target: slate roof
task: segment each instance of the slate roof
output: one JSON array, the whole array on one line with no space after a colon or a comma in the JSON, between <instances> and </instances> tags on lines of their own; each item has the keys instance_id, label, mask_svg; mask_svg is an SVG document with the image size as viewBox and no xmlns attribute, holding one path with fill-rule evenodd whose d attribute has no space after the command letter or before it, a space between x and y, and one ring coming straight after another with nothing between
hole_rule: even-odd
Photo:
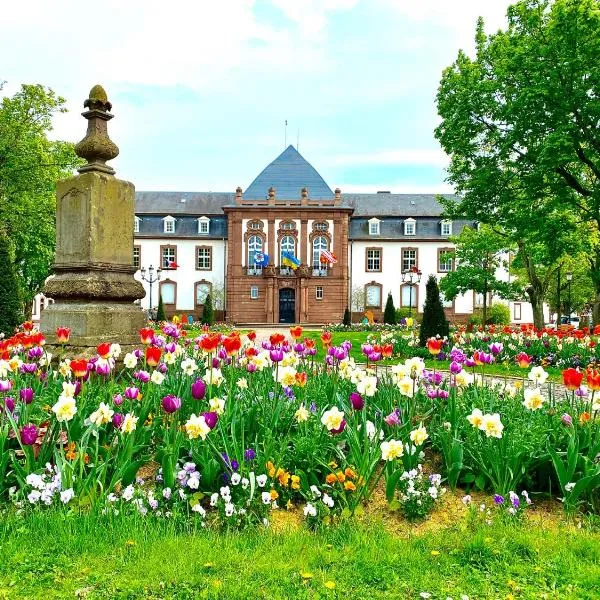
<instances>
[{"instance_id":1,"label":"slate roof","mask_svg":"<svg viewBox=\"0 0 600 600\"><path fill-rule=\"evenodd\" d=\"M409 242L412 240L435 240L448 239L447 236L441 236L441 223L442 219L439 217L424 217L416 216L415 235L404 235L404 218L394 217L383 217L380 221L380 235L369 235L369 220L372 216L362 217L351 218L349 228L349 240L368 240L374 243L378 240L395 239L403 239ZM464 226L474 224L470 221L457 220L452 222L452 235L458 235L462 230Z\"/></svg>"},{"instance_id":2,"label":"slate roof","mask_svg":"<svg viewBox=\"0 0 600 600\"><path fill-rule=\"evenodd\" d=\"M276 189L276 200L300 200L302 187L307 187L310 199L314 200L333 199L334 195L332 191L320 175L293 146L289 145L284 151L257 176L243 194L243 198L247 200L264 200L268 195L268 189L272 186Z\"/></svg>"},{"instance_id":3,"label":"slate roof","mask_svg":"<svg viewBox=\"0 0 600 600\"><path fill-rule=\"evenodd\" d=\"M414 217L434 217L441 216L443 210L437 199L437 194L396 194L384 192L369 194L358 194L346 193L342 192L342 197L345 203L354 208L353 217L366 216L370 217L391 216ZM458 200L458 196L450 195L444 196Z\"/></svg>"},{"instance_id":4,"label":"slate roof","mask_svg":"<svg viewBox=\"0 0 600 600\"><path fill-rule=\"evenodd\" d=\"M171 215L184 214L194 216L199 216L223 215L223 206L235 203L235 193L195 192L169 192L141 191L136 193L136 206L135 211L136 215L150 214Z\"/></svg>"},{"instance_id":5,"label":"slate roof","mask_svg":"<svg viewBox=\"0 0 600 600\"><path fill-rule=\"evenodd\" d=\"M227 217L222 214L219 216L210 216L209 230L209 234L200 234L198 231L198 222L197 217L187 216L175 216L172 211L169 214L175 217L175 233L164 233L164 224L163 215L156 215L144 213L139 213L136 215L140 218L139 225L139 232L134 234L136 239L139 238L193 238L198 240L205 239L222 239L228 237Z\"/></svg>"}]
</instances>

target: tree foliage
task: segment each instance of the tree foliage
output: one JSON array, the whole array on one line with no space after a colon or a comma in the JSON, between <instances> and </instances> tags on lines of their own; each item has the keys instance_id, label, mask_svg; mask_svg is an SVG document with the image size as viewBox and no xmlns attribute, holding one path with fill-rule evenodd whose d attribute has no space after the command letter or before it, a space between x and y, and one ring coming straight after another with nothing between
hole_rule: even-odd
<instances>
[{"instance_id":1,"label":"tree foliage","mask_svg":"<svg viewBox=\"0 0 600 600\"><path fill-rule=\"evenodd\" d=\"M477 24L475 57L471 58L461 51L453 64L444 71L436 102L442 121L435 134L450 158L449 179L461 197L459 203L446 201L447 212L499 227L516 244L528 281L527 291L538 319L555 262L569 254L573 238L589 235L590 245L589 263L596 292L600 299L600 238L596 235L600 227L600 131L597 126L600 119L600 13L598 0L522 0L508 8L508 28L491 35L485 35L482 19ZM578 229L580 222L592 227Z\"/></svg>"},{"instance_id":2,"label":"tree foliage","mask_svg":"<svg viewBox=\"0 0 600 600\"><path fill-rule=\"evenodd\" d=\"M489 227L482 225L479 230L466 226L459 235L451 239L456 246L454 254L455 260L455 269L444 276L440 282L440 288L447 300L453 300L459 295L471 290L483 296L483 323L487 321L488 296L499 296L504 299L514 297L518 292L518 285L513 282L508 282L498 278L497 273L500 269L507 267L505 258L511 249L506 238L497 234Z\"/></svg>"},{"instance_id":3,"label":"tree foliage","mask_svg":"<svg viewBox=\"0 0 600 600\"><path fill-rule=\"evenodd\" d=\"M20 297L20 291L18 281L15 270L14 257L10 247L10 242L6 232L0 227L0 333L7 335L11 335L19 324L23 322L22 303Z\"/></svg>"},{"instance_id":4,"label":"tree foliage","mask_svg":"<svg viewBox=\"0 0 600 600\"><path fill-rule=\"evenodd\" d=\"M384 324L396 324L396 312L393 300L391 293L388 293L388 295L384 311Z\"/></svg>"},{"instance_id":5,"label":"tree foliage","mask_svg":"<svg viewBox=\"0 0 600 600\"><path fill-rule=\"evenodd\" d=\"M435 336L447 337L449 333L449 324L446 318L441 300L437 281L435 275L430 275L426 284L426 297L424 305L422 321L420 327L420 336L419 341L421 346L425 346L428 339Z\"/></svg>"},{"instance_id":6,"label":"tree foliage","mask_svg":"<svg viewBox=\"0 0 600 600\"><path fill-rule=\"evenodd\" d=\"M202 323L208 325L212 325L214 322L214 313L211 295L209 292L206 297L204 303L201 318Z\"/></svg>"},{"instance_id":7,"label":"tree foliage","mask_svg":"<svg viewBox=\"0 0 600 600\"><path fill-rule=\"evenodd\" d=\"M162 300L162 295L159 290L159 299L156 316L156 320L159 322L162 322L166 321L166 317L164 307L163 298Z\"/></svg>"},{"instance_id":8,"label":"tree foliage","mask_svg":"<svg viewBox=\"0 0 600 600\"><path fill-rule=\"evenodd\" d=\"M4 225L13 247L17 279L25 309L28 313L33 297L41 290L54 258L55 238L55 182L71 175L75 167L82 162L75 156L73 144L49 139L48 135L52 129L52 118L58 113L66 112L65 100L51 90L39 85L24 85L13 97L4 97L0 103L0 222Z\"/></svg>"}]
</instances>

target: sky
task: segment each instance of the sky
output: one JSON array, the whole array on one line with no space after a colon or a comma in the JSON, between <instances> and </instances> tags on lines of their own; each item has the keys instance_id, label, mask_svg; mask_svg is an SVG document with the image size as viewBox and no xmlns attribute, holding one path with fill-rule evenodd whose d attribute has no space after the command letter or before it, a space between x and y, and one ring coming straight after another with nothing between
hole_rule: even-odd
<instances>
[{"instance_id":1,"label":"sky","mask_svg":"<svg viewBox=\"0 0 600 600\"><path fill-rule=\"evenodd\" d=\"M7 81L2 94L12 95L22 83L40 83L66 98L69 112L56 117L52 137L76 142L85 135L86 122L80 115L90 88L98 82L106 89L115 117L109 124L109 134L120 149L120 156L111 163L120 178L132 181L138 190L201 191L226 192L248 187L256 175L291 143L319 171L331 188L340 187L343 192L450 193L444 169L448 161L432 133L439 122L434 99L443 69L454 61L460 48L472 54L476 19L483 16L488 33L505 26L508 0L170 0L106 0L96 5L73 0L7 2L0 15L0 81Z\"/></svg>"}]
</instances>

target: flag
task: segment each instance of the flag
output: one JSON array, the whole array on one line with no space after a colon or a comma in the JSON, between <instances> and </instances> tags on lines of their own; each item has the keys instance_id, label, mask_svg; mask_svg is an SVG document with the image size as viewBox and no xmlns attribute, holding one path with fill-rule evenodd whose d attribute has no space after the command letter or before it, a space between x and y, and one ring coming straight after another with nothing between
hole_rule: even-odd
<instances>
[{"instance_id":1,"label":"flag","mask_svg":"<svg viewBox=\"0 0 600 600\"><path fill-rule=\"evenodd\" d=\"M264 267L268 266L269 262L269 256L266 254L262 252L256 252L254 256L254 261L256 266Z\"/></svg>"},{"instance_id":2,"label":"flag","mask_svg":"<svg viewBox=\"0 0 600 600\"><path fill-rule=\"evenodd\" d=\"M322 250L320 256L320 262L323 263L328 263L333 264L337 263L337 258L334 253L327 251L329 250Z\"/></svg>"},{"instance_id":3,"label":"flag","mask_svg":"<svg viewBox=\"0 0 600 600\"><path fill-rule=\"evenodd\" d=\"M285 251L281 252L282 264L291 268L294 270L300 266L301 262L293 253Z\"/></svg>"},{"instance_id":4,"label":"flag","mask_svg":"<svg viewBox=\"0 0 600 600\"><path fill-rule=\"evenodd\" d=\"M171 269L175 270L177 269L179 265L174 261L169 261L168 264L167 269Z\"/></svg>"}]
</instances>

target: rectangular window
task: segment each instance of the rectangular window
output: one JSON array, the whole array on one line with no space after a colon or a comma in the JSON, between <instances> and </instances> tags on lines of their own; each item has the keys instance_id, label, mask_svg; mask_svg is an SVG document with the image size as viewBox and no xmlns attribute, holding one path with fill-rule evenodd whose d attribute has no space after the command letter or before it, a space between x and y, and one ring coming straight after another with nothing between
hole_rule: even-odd
<instances>
[{"instance_id":1,"label":"rectangular window","mask_svg":"<svg viewBox=\"0 0 600 600\"><path fill-rule=\"evenodd\" d=\"M282 229L285 230L295 230L296 227L294 222L285 222L284 224L283 222Z\"/></svg>"},{"instance_id":2,"label":"rectangular window","mask_svg":"<svg viewBox=\"0 0 600 600\"><path fill-rule=\"evenodd\" d=\"M365 303L367 307L381 307L381 287L378 285L367 285L365 289Z\"/></svg>"},{"instance_id":3,"label":"rectangular window","mask_svg":"<svg viewBox=\"0 0 600 600\"><path fill-rule=\"evenodd\" d=\"M251 299L258 299L259 297L259 290L258 286L251 286L250 291L250 295Z\"/></svg>"},{"instance_id":4,"label":"rectangular window","mask_svg":"<svg viewBox=\"0 0 600 600\"><path fill-rule=\"evenodd\" d=\"M316 289L316 299L318 300L322 300L324 295L323 288L323 286L317 286Z\"/></svg>"},{"instance_id":5,"label":"rectangular window","mask_svg":"<svg viewBox=\"0 0 600 600\"><path fill-rule=\"evenodd\" d=\"M200 219L199 222L199 233L202 234L208 234L209 232L209 220L207 219Z\"/></svg>"},{"instance_id":6,"label":"rectangular window","mask_svg":"<svg viewBox=\"0 0 600 600\"><path fill-rule=\"evenodd\" d=\"M196 283L196 305L204 305L206 298L210 292L212 286L208 283Z\"/></svg>"},{"instance_id":7,"label":"rectangular window","mask_svg":"<svg viewBox=\"0 0 600 600\"><path fill-rule=\"evenodd\" d=\"M366 248L366 271L371 272L381 272L381 248Z\"/></svg>"},{"instance_id":8,"label":"rectangular window","mask_svg":"<svg viewBox=\"0 0 600 600\"><path fill-rule=\"evenodd\" d=\"M414 268L417 268L417 249L402 249L402 271L408 271Z\"/></svg>"},{"instance_id":9,"label":"rectangular window","mask_svg":"<svg viewBox=\"0 0 600 600\"><path fill-rule=\"evenodd\" d=\"M372 235L379 235L380 231L380 224L377 220L376 222L370 222L369 225L369 234Z\"/></svg>"},{"instance_id":10,"label":"rectangular window","mask_svg":"<svg viewBox=\"0 0 600 600\"><path fill-rule=\"evenodd\" d=\"M513 306L513 320L518 321L522 320L521 303L514 303Z\"/></svg>"},{"instance_id":11,"label":"rectangular window","mask_svg":"<svg viewBox=\"0 0 600 600\"><path fill-rule=\"evenodd\" d=\"M441 235L444 236L450 236L452 233L452 223L447 221L445 221L441 223Z\"/></svg>"},{"instance_id":12,"label":"rectangular window","mask_svg":"<svg viewBox=\"0 0 600 600\"><path fill-rule=\"evenodd\" d=\"M407 235L415 235L416 228L416 224L414 220L408 220L404 222L404 234Z\"/></svg>"},{"instance_id":13,"label":"rectangular window","mask_svg":"<svg viewBox=\"0 0 600 600\"><path fill-rule=\"evenodd\" d=\"M328 229L328 223L326 222L320 222L315 224L315 230L320 231L327 231Z\"/></svg>"},{"instance_id":14,"label":"rectangular window","mask_svg":"<svg viewBox=\"0 0 600 600\"><path fill-rule=\"evenodd\" d=\"M212 266L212 248L210 247L201 246L196 248L196 270L211 270Z\"/></svg>"},{"instance_id":15,"label":"rectangular window","mask_svg":"<svg viewBox=\"0 0 600 600\"><path fill-rule=\"evenodd\" d=\"M133 247L133 264L136 269L140 269L141 265L141 246L137 245Z\"/></svg>"},{"instance_id":16,"label":"rectangular window","mask_svg":"<svg viewBox=\"0 0 600 600\"><path fill-rule=\"evenodd\" d=\"M450 250L439 249L438 254L438 272L449 272L453 270L453 252Z\"/></svg>"},{"instance_id":17,"label":"rectangular window","mask_svg":"<svg viewBox=\"0 0 600 600\"><path fill-rule=\"evenodd\" d=\"M175 268L176 262L176 246L162 246L161 249L161 269L170 269Z\"/></svg>"},{"instance_id":18,"label":"rectangular window","mask_svg":"<svg viewBox=\"0 0 600 600\"><path fill-rule=\"evenodd\" d=\"M166 304L175 304L175 300L176 288L175 283L171 282L163 282L160 286L160 291L163 303Z\"/></svg>"},{"instance_id":19,"label":"rectangular window","mask_svg":"<svg viewBox=\"0 0 600 600\"><path fill-rule=\"evenodd\" d=\"M406 307L417 308L417 290L416 286L403 285L405 286L401 286L401 307Z\"/></svg>"},{"instance_id":20,"label":"rectangular window","mask_svg":"<svg viewBox=\"0 0 600 600\"><path fill-rule=\"evenodd\" d=\"M137 217L135 217L134 220L134 233L139 233L140 229L140 219Z\"/></svg>"},{"instance_id":21,"label":"rectangular window","mask_svg":"<svg viewBox=\"0 0 600 600\"><path fill-rule=\"evenodd\" d=\"M164 224L164 232L167 233L174 233L175 231L175 223L174 219L165 219Z\"/></svg>"}]
</instances>

